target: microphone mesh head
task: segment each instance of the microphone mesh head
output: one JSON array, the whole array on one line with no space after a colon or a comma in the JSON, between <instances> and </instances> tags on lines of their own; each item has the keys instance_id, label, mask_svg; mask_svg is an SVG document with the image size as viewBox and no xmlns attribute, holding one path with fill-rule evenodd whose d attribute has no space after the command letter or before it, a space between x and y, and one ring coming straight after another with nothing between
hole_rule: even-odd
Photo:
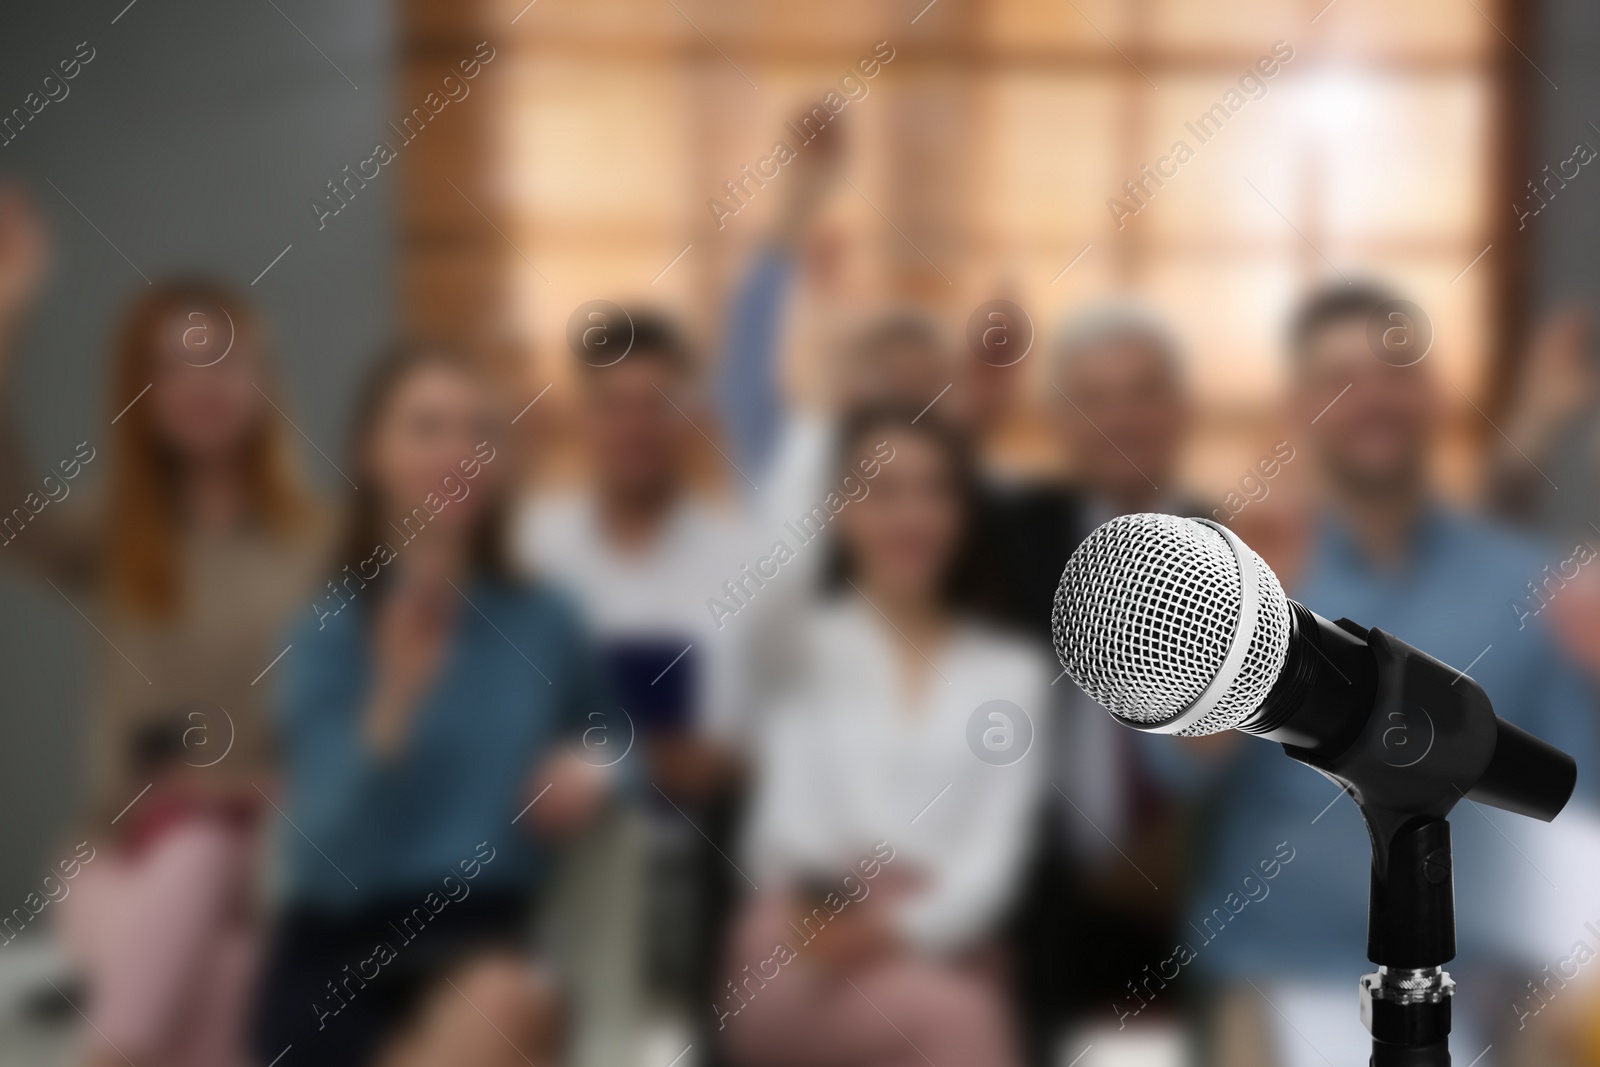
<instances>
[{"instance_id":1,"label":"microphone mesh head","mask_svg":"<svg viewBox=\"0 0 1600 1067\"><path fill-rule=\"evenodd\" d=\"M1210 709L1191 708L1221 672L1239 626L1245 594L1237 557L1229 540L1216 529L1198 521L1161 514L1133 514L1109 520L1091 533L1069 559L1056 594L1052 621L1055 647L1063 666L1084 691L1118 718L1140 727L1191 736L1214 733L1240 725L1258 709L1279 676L1286 657L1291 626L1288 601L1275 575L1254 551L1243 547L1243 557L1254 570L1258 605L1256 620L1243 660Z\"/></svg>"}]
</instances>

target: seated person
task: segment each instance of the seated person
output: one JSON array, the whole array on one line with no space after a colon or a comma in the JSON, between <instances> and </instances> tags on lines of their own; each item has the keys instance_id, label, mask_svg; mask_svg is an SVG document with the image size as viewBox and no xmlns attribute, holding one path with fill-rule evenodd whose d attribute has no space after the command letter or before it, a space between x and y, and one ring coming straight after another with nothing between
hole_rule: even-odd
<instances>
[{"instance_id":1,"label":"seated person","mask_svg":"<svg viewBox=\"0 0 1600 1067\"><path fill-rule=\"evenodd\" d=\"M871 490L851 500L834 519L837 548L828 566L827 597L784 632L794 660L762 734L746 860L754 891L739 922L713 1012L733 1061L766 1067L821 1067L833 1064L920 1064L927 1055L944 1067L1008 1067L1019 1059L999 972L995 930L1018 875L1044 764L1038 742L999 760L981 757L970 727L1022 732L1043 724L1050 674L1036 647L980 622L989 558L970 537L975 475L966 443L929 415L912 424L916 410L874 409L853 416L844 428L835 471L841 485L864 478ZM992 704L1004 710L999 723L983 711Z\"/></svg>"},{"instance_id":2,"label":"seated person","mask_svg":"<svg viewBox=\"0 0 1600 1067\"><path fill-rule=\"evenodd\" d=\"M1293 440L1316 475L1303 563L1285 591L1318 614L1380 628L1467 673L1482 686L1500 716L1571 754L1579 763L1575 806L1593 802L1597 745L1594 690L1558 651L1531 585L1559 556L1513 532L1444 503L1429 471L1443 411L1437 355L1402 366L1378 357L1367 340L1367 322L1394 294L1366 283L1333 285L1309 296L1294 318L1289 341L1291 426L1300 426ZM1367 1035L1355 1022L1352 998L1358 976L1373 969L1365 958L1370 841L1356 806L1325 778L1260 741L1231 732L1202 740L1204 748L1139 734L1151 761L1172 777L1210 785L1213 835L1190 904L1192 973L1220 992L1215 1060L1236 1067L1283 1061L1249 1051L1272 1047L1259 1031L1274 1030L1285 1047L1304 1048L1294 1030L1333 1024L1349 1044L1320 1046L1335 1062L1365 1053ZM1525 950L1526 887L1546 884L1511 838L1547 829L1529 820L1506 822L1463 801L1451 819L1460 956L1449 968L1463 989L1489 990L1492 967ZM1516 1031L1513 1011L1456 1012L1451 1051L1468 1062L1492 1042L1500 1055ZM1279 859L1285 872L1271 886L1272 904L1246 907L1219 932L1218 909L1248 871ZM1118 1009L1142 1013L1142 1002L1130 992Z\"/></svg>"},{"instance_id":3,"label":"seated person","mask_svg":"<svg viewBox=\"0 0 1600 1067\"><path fill-rule=\"evenodd\" d=\"M592 626L603 673L621 713L597 718L588 734L592 755L618 759L633 744L647 761L653 787L643 790L648 809L646 971L657 986L700 1005L709 996L736 876L726 865L742 779L745 736L742 639L750 629L715 618L706 603L749 557L736 516L699 496L691 480L700 435L685 413L694 411L696 380L693 353L677 329L663 315L632 311L632 342L624 358L604 366L578 361L579 427L588 481L577 489L540 493L519 516L517 551L522 566L570 591Z\"/></svg>"},{"instance_id":4,"label":"seated person","mask_svg":"<svg viewBox=\"0 0 1600 1067\"><path fill-rule=\"evenodd\" d=\"M576 743L592 712L608 710L593 657L569 605L547 588L510 579L501 542L506 467L503 419L491 387L468 363L435 347L401 348L377 365L356 414L352 474L364 488L352 496L341 568L284 657L280 704L286 763L281 837L287 851L286 898L271 944L255 1037L258 1060L269 1063L291 1045L296 1065L550 1064L559 1056L559 1006L551 978L528 962L523 937L551 862L539 839L573 833L598 812L612 774L581 759Z\"/></svg>"}]
</instances>

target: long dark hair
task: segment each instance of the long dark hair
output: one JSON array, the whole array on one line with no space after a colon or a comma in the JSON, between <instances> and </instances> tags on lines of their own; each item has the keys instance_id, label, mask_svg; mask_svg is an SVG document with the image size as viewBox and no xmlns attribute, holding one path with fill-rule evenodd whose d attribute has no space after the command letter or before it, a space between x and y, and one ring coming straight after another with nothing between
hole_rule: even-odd
<instances>
[{"instance_id":1,"label":"long dark hair","mask_svg":"<svg viewBox=\"0 0 1600 1067\"><path fill-rule=\"evenodd\" d=\"M967 438L943 420L901 405L886 404L866 406L847 416L836 438L833 466L836 482L848 475L861 477L853 465L865 444L889 433L913 434L935 444L954 482L961 521L955 547L941 580L938 591L941 605L953 611L994 621L1004 617L998 573L990 546L993 540L987 519L974 452ZM835 594L848 588L848 581L856 579L856 565L841 537L833 536L821 578L824 591Z\"/></svg>"},{"instance_id":2,"label":"long dark hair","mask_svg":"<svg viewBox=\"0 0 1600 1067\"><path fill-rule=\"evenodd\" d=\"M384 500L365 462L365 453L378 424L390 407L397 392L412 377L425 369L443 368L466 376L491 387L488 372L452 348L432 342L409 341L393 344L376 359L358 393L350 429L347 449L350 465L364 487L350 492L335 563L359 572L359 564L371 558L379 544L393 544L396 535L383 512ZM507 492L502 488L479 516L469 538L470 566L475 574L510 581L513 573L507 546ZM381 568L377 578L368 580L376 597L385 589L384 573L391 568Z\"/></svg>"}]
</instances>

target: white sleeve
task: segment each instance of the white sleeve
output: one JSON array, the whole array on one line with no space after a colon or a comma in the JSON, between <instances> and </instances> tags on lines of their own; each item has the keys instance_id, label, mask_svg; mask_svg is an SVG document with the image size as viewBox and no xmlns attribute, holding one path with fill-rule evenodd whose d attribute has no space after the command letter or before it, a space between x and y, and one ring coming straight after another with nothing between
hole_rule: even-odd
<instances>
[{"instance_id":1,"label":"white sleeve","mask_svg":"<svg viewBox=\"0 0 1600 1067\"><path fill-rule=\"evenodd\" d=\"M512 566L520 575L531 575L537 572L540 566L542 511L539 501L530 494L514 501L511 515L509 545Z\"/></svg>"},{"instance_id":2,"label":"white sleeve","mask_svg":"<svg viewBox=\"0 0 1600 1067\"><path fill-rule=\"evenodd\" d=\"M704 736L753 760L759 756L756 708L761 697L753 681L752 659L753 646L748 619L728 618L717 621L709 600L719 592L713 581L722 574L732 577L739 565L752 559L746 522L731 519L715 529L715 539L708 557L714 562L697 568L706 574L707 603L696 610L706 611L708 618L696 641L702 645L705 664L703 699L696 726Z\"/></svg>"}]
</instances>

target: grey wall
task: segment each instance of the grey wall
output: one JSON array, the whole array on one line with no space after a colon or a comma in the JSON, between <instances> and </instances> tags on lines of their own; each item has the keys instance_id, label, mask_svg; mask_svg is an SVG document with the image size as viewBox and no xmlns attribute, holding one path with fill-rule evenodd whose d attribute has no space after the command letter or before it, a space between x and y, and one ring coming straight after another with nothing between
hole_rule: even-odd
<instances>
[{"instance_id":1,"label":"grey wall","mask_svg":"<svg viewBox=\"0 0 1600 1067\"><path fill-rule=\"evenodd\" d=\"M308 203L342 167L365 157L390 116L395 53L391 6L383 0L136 0L93 0L87 3L11 5L0 31L0 114L9 113L85 40L96 52L63 99L44 108L15 141L0 147L0 173L32 184L57 237L53 282L24 343L7 397L36 458L67 457L78 441L104 442L108 428L105 368L110 330L121 307L151 279L172 272L205 272L231 281L260 303L275 331L292 418L325 450L337 457L343 411L362 363L392 328L395 175L389 170L320 233ZM0 573L0 911L7 911L34 887L78 795L85 649L98 638L50 588ZM338 477L307 447L304 466L330 489ZM249 283L289 244L293 248L255 286ZM46 182L53 182L93 223L88 222Z\"/></svg>"},{"instance_id":2,"label":"grey wall","mask_svg":"<svg viewBox=\"0 0 1600 1067\"><path fill-rule=\"evenodd\" d=\"M1600 46L1600 8L1587 0L1547 0L1539 5L1530 57L1539 70L1525 64L1530 117L1528 158L1518 182L1544 178L1543 167L1566 167L1579 141L1600 152ZM1575 302L1586 304L1600 328L1600 162L1589 162L1527 225L1528 270L1522 282L1528 295L1528 309L1534 323L1553 309ZM1555 535L1591 537L1589 522L1600 522L1600 412L1596 412L1561 438L1548 473L1562 489L1542 492L1541 519ZM1526 186L1518 188L1526 207Z\"/></svg>"},{"instance_id":3,"label":"grey wall","mask_svg":"<svg viewBox=\"0 0 1600 1067\"><path fill-rule=\"evenodd\" d=\"M1600 151L1600 133L1591 123L1600 124L1600 8L1587 0L1548 0L1540 6L1536 49L1531 58L1550 80L1528 67L1529 92L1534 113L1530 139L1531 160L1522 181L1542 178L1542 168L1567 160L1580 140ZM1531 303L1534 313L1573 299L1587 300L1600 312L1595 302L1600 285L1600 166L1589 165L1536 217L1529 220L1532 254Z\"/></svg>"}]
</instances>

